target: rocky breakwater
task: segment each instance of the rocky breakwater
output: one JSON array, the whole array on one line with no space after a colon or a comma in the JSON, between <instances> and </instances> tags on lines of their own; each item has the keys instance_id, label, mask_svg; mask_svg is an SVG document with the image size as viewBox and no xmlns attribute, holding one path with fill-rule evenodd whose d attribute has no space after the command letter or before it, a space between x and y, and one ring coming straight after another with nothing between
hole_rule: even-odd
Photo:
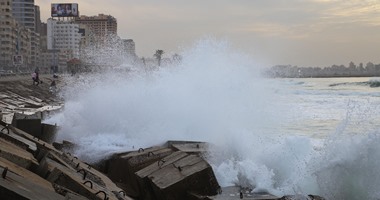
<instances>
[{"instance_id":1,"label":"rocky breakwater","mask_svg":"<svg viewBox=\"0 0 380 200\"><path fill-rule=\"evenodd\" d=\"M55 80L47 76L42 76L40 85L33 85L32 80L28 77L8 77L0 79L0 105L2 116L0 122L0 171L2 175L0 179L0 199L5 200L23 200L28 199L32 200L57 199L105 199L126 200L130 199L122 189L118 187L106 176L88 164L83 162L72 154L59 150L52 145L58 127L55 125L44 124L40 121L50 112L62 106L62 100L55 95L51 90L49 82Z\"/></svg>"},{"instance_id":2,"label":"rocky breakwater","mask_svg":"<svg viewBox=\"0 0 380 200\"><path fill-rule=\"evenodd\" d=\"M45 124L41 122L44 116L56 108L62 107L62 101L49 90L48 77L38 86L32 84L28 77L0 81L0 104L3 116L0 122L0 171L3 175L0 179L0 199L4 200L45 199L112 199L171 200L198 200L253 199L257 200L266 199L301 199L318 200L323 198L311 195L307 196L291 196L277 197L267 193L255 193L249 188L242 188L238 186L221 188L210 165L203 157L209 150L209 144L202 142L178 141L168 141L165 145L146 148L141 148L131 151L117 153L97 163L88 164L75 156L76 144L66 141L57 144L54 139L59 127L55 125Z\"/></svg>"}]
</instances>

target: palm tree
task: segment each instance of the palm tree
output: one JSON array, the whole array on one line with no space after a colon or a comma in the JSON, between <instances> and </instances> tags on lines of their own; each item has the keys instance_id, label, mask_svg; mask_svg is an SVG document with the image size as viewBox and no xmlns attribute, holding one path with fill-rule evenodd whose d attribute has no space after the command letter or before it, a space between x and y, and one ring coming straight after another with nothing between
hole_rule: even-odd
<instances>
[{"instance_id":1,"label":"palm tree","mask_svg":"<svg viewBox=\"0 0 380 200\"><path fill-rule=\"evenodd\" d=\"M156 50L156 54L155 52L154 56L157 60L158 62L158 66L160 66L161 62L162 56L165 52L162 50Z\"/></svg>"}]
</instances>

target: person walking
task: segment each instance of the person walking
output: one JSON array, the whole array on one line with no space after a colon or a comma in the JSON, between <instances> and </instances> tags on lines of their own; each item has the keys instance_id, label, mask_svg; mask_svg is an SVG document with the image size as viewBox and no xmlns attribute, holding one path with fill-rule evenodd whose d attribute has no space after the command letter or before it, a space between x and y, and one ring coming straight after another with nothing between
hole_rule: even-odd
<instances>
[{"instance_id":1,"label":"person walking","mask_svg":"<svg viewBox=\"0 0 380 200\"><path fill-rule=\"evenodd\" d=\"M34 72L36 73L36 79L35 77L36 83L37 87L38 86L40 82L39 77L39 73L38 72Z\"/></svg>"},{"instance_id":2,"label":"person walking","mask_svg":"<svg viewBox=\"0 0 380 200\"><path fill-rule=\"evenodd\" d=\"M37 73L36 72L32 73L33 86L34 85L36 81Z\"/></svg>"}]
</instances>

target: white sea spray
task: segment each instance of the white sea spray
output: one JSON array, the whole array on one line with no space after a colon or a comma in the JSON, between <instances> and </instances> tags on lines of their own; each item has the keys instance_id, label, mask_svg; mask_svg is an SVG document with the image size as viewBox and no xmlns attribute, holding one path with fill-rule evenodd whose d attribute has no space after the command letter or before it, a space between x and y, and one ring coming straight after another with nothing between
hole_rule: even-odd
<instances>
[{"instance_id":1,"label":"white sea spray","mask_svg":"<svg viewBox=\"0 0 380 200\"><path fill-rule=\"evenodd\" d=\"M149 70L135 66L125 74L109 72L75 77L63 93L66 100L64 111L47 120L62 126L57 139L71 140L81 146L75 154L88 161L95 161L113 153L161 144L168 140L181 140L204 141L214 144L207 156L221 186L227 186L236 184L255 188L255 191L267 191L279 196L286 194L318 194L329 199L376 199L380 196L378 188L380 184L379 110L378 101L373 99L380 95L371 91L362 92L356 88L354 92L345 89L317 88L322 82L314 83L309 80L291 82L284 80L270 80L261 78L255 63L246 56L233 50L225 41L201 40L191 48L182 52L182 62ZM321 132L315 133L316 127Z\"/></svg>"}]
</instances>

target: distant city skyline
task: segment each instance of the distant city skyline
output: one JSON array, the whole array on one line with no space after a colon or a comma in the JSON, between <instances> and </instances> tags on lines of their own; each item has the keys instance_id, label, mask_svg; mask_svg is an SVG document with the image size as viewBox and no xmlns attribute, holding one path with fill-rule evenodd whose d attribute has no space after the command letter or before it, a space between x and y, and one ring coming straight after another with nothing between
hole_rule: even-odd
<instances>
[{"instance_id":1,"label":"distant city skyline","mask_svg":"<svg viewBox=\"0 0 380 200\"><path fill-rule=\"evenodd\" d=\"M347 64L351 61L357 64L371 62L380 64L380 0L254 0L236 0L232 1L224 0L203 1L197 0L193 1L177 0L160 1L154 0L111 0L107 1L87 0L76 1L70 0L61 1L35 0L35 4L41 7L41 19L44 23L50 16L50 3L78 3L78 9L81 15L97 15L102 13L114 16L118 21L118 34L121 38L134 40L136 44L136 52L138 56L152 57L157 49L161 49L165 51L164 57L170 57L175 53L180 53L182 48L188 48L195 42L204 37L213 37L217 39L229 41L234 48L251 56L259 65L270 66L281 64L297 65L301 67L316 66L323 67L335 64Z\"/></svg>"}]
</instances>

